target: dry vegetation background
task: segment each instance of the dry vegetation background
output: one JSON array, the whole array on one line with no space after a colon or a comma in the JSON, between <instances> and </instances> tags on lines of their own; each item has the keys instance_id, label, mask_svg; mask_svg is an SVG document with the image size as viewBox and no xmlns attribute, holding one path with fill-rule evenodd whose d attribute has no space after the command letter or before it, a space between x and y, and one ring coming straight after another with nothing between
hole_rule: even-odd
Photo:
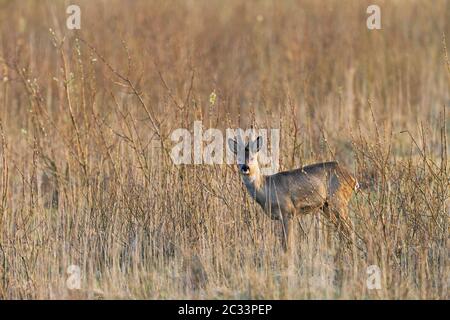
<instances>
[{"instance_id":1,"label":"dry vegetation background","mask_svg":"<svg viewBox=\"0 0 450 320\"><path fill-rule=\"evenodd\" d=\"M366 27L366 8L372 1L74 1L81 6L81 31L72 31L65 28L67 1L0 1L0 20L0 298L262 298L449 299L449 163L448 158L450 65L448 55L450 32L450 1L374 1L381 7L382 31L369 31ZM345 248L331 225L320 215L301 218L293 269L283 267L278 223L272 222L247 196L234 165L196 165L174 166L167 153L173 145L169 135L175 128L193 128L193 120L202 120L205 127L281 128L281 169L289 169L313 162L336 159L347 166L366 186L351 201L351 217L363 251ZM381 290L367 290L367 266L376 264L381 270ZM68 290L66 285L68 265L81 267L81 290Z\"/></svg>"}]
</instances>

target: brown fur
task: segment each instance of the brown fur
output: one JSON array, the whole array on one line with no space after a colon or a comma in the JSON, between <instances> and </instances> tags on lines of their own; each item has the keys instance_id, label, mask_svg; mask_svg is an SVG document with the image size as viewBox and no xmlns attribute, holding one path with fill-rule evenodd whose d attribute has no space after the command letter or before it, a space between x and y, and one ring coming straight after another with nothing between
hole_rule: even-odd
<instances>
[{"instance_id":1,"label":"brown fur","mask_svg":"<svg viewBox=\"0 0 450 320\"><path fill-rule=\"evenodd\" d=\"M285 235L283 241L283 245L286 250L289 245L290 227L291 217L304 215L309 213L316 212L320 209L326 214L326 216L336 224L340 226L348 233L348 203L357 184L355 178L344 168L336 162L326 162L311 165L295 170L282 172L269 176L261 176L258 185L254 189L246 183L247 188L251 194L269 216L273 219L282 220L285 231Z\"/></svg>"},{"instance_id":2,"label":"brown fur","mask_svg":"<svg viewBox=\"0 0 450 320\"><path fill-rule=\"evenodd\" d=\"M328 162L312 164L295 170L280 172L272 175L264 176L260 172L256 155L261 144L261 140L256 140L247 144L246 150L252 150L255 156L249 151L245 154L245 164L248 168L245 173L241 170L243 180L249 193L272 219L281 220L284 227L283 246L286 251L290 247L292 223L292 217L299 216L322 210L328 218L348 236L349 234L348 204L353 192L358 186L356 179L343 167L336 162ZM236 150L237 141L229 141L232 150Z\"/></svg>"}]
</instances>

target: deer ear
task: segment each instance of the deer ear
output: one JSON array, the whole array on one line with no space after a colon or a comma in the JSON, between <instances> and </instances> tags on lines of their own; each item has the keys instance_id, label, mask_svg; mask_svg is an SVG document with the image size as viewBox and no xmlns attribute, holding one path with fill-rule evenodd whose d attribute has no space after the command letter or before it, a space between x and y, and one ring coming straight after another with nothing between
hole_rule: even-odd
<instances>
[{"instance_id":1,"label":"deer ear","mask_svg":"<svg viewBox=\"0 0 450 320\"><path fill-rule=\"evenodd\" d=\"M263 140L262 136L258 136L252 143L252 151L256 153L257 152L259 152L263 144Z\"/></svg>"},{"instance_id":2,"label":"deer ear","mask_svg":"<svg viewBox=\"0 0 450 320\"><path fill-rule=\"evenodd\" d=\"M237 154L237 144L236 140L229 138L228 141L229 149L235 154Z\"/></svg>"}]
</instances>

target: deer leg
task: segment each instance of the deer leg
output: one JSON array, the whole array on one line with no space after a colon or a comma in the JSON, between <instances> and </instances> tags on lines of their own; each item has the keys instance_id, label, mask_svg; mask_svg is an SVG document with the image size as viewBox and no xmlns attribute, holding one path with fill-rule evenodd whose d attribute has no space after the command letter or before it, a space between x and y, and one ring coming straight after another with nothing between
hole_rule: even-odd
<instances>
[{"instance_id":1,"label":"deer leg","mask_svg":"<svg viewBox=\"0 0 450 320\"><path fill-rule=\"evenodd\" d=\"M343 236L348 240L351 241L351 222L348 216L348 208L335 202L328 203L323 206L322 210L325 214L328 220L332 222L338 230L339 234Z\"/></svg>"},{"instance_id":2,"label":"deer leg","mask_svg":"<svg viewBox=\"0 0 450 320\"><path fill-rule=\"evenodd\" d=\"M281 257L283 279L281 283L281 290L283 298L288 298L293 289L293 283L294 285L293 277L295 274L295 252L293 244L294 234L293 235L295 221L292 215L289 213L284 212L281 219L282 225L282 242L284 254Z\"/></svg>"},{"instance_id":3,"label":"deer leg","mask_svg":"<svg viewBox=\"0 0 450 320\"><path fill-rule=\"evenodd\" d=\"M287 213L284 213L282 217L282 241L283 249L286 253L291 252L293 244L292 245L293 233L293 227L294 227L291 215Z\"/></svg>"},{"instance_id":4,"label":"deer leg","mask_svg":"<svg viewBox=\"0 0 450 320\"><path fill-rule=\"evenodd\" d=\"M338 219L338 227L345 237L351 240L352 236L351 237L352 231L352 224L349 218L348 213L348 209L347 204L339 206L337 210L336 208Z\"/></svg>"}]
</instances>

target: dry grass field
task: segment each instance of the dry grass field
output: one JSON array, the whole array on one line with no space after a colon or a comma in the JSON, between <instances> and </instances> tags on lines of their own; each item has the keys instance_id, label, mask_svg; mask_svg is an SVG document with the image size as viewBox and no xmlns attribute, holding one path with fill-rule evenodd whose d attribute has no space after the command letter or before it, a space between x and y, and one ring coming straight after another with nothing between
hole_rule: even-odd
<instances>
[{"instance_id":1,"label":"dry grass field","mask_svg":"<svg viewBox=\"0 0 450 320\"><path fill-rule=\"evenodd\" d=\"M450 0L351 1L325 0L197 1L74 1L81 7L81 30L66 29L68 1L0 1L0 299L180 299L448 299L450 275L449 253L450 183L449 148L450 130ZM169 135L179 127L192 131L194 121L202 121L204 128L280 128L280 170L287 170L311 163L336 159L347 167L364 187L350 201L350 215L355 233L353 245L344 244L334 227L320 213L298 219L294 258L286 267L279 236L281 225L269 219L247 193L235 165L175 165L169 155L174 144ZM368 30L366 8L373 3L380 5L382 30ZM367 268L375 264L380 270L380 289L369 289ZM81 279L80 289L70 289L70 279L71 265L79 267Z\"/></svg>"}]
</instances>

